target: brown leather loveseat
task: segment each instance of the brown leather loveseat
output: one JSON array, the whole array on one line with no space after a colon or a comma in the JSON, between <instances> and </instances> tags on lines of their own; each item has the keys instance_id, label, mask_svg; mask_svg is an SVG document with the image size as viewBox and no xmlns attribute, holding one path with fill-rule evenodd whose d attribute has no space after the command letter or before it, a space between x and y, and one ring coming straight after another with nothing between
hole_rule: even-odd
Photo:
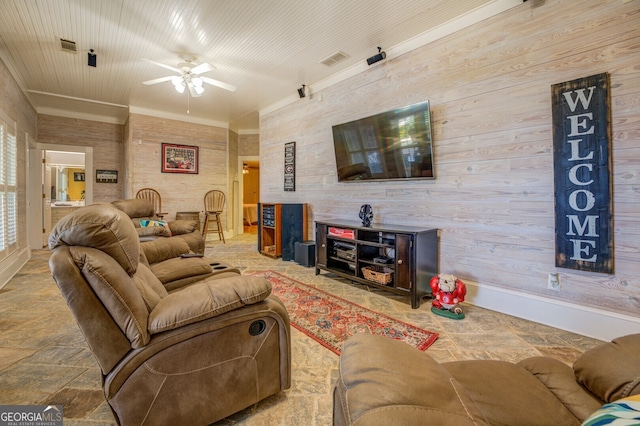
<instances>
[{"instance_id":1,"label":"brown leather loveseat","mask_svg":"<svg viewBox=\"0 0 640 426\"><path fill-rule=\"evenodd\" d=\"M428 355L402 342L360 332L345 342L341 357L338 382L334 390L334 425L486 425L578 425L604 404L634 395L640 394L640 334L624 336L596 347L582 354L571 367L557 360L546 357L528 358L516 364L502 361L488 360L474 360L439 363Z\"/></svg>"},{"instance_id":2,"label":"brown leather loveseat","mask_svg":"<svg viewBox=\"0 0 640 426\"><path fill-rule=\"evenodd\" d=\"M290 387L290 327L287 312L280 300L271 293L271 284L263 278L237 275L224 278L211 277L169 292L145 264L140 261L140 240L132 222L126 214L109 204L96 204L75 210L56 224L49 238L49 248L53 251L49 263L54 278L101 369L104 395L119 425L208 425Z\"/></svg>"}]
</instances>

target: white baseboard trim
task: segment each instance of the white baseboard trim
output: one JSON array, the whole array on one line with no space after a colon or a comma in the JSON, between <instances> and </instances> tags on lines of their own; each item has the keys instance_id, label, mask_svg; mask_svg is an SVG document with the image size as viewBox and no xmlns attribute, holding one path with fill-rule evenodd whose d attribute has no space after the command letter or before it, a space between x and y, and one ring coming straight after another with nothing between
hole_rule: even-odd
<instances>
[{"instance_id":1,"label":"white baseboard trim","mask_svg":"<svg viewBox=\"0 0 640 426\"><path fill-rule=\"evenodd\" d=\"M548 298L480 284L465 284L467 288L466 303L521 318L575 333L604 341L609 341L616 337L631 334L640 333L640 317L636 317L574 304Z\"/></svg>"},{"instance_id":2,"label":"white baseboard trim","mask_svg":"<svg viewBox=\"0 0 640 426\"><path fill-rule=\"evenodd\" d=\"M4 287L15 274L19 272L22 267L27 263L31 256L31 249L28 247L12 254L6 259L0 262L0 289Z\"/></svg>"}]
</instances>

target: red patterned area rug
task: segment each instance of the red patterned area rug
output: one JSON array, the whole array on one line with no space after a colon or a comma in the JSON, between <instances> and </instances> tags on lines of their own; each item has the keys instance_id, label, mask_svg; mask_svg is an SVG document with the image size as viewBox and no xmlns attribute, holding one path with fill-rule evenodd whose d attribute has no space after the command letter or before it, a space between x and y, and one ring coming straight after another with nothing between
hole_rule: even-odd
<instances>
[{"instance_id":1,"label":"red patterned area rug","mask_svg":"<svg viewBox=\"0 0 640 426\"><path fill-rule=\"evenodd\" d=\"M354 333L364 332L384 336L403 341L420 350L424 351L438 338L438 334L417 327L373 311L331 294L293 279L273 271L261 271L250 275L263 276L272 283L272 293L279 297L287 308L292 326L315 340L335 353L340 355L343 342Z\"/></svg>"}]
</instances>

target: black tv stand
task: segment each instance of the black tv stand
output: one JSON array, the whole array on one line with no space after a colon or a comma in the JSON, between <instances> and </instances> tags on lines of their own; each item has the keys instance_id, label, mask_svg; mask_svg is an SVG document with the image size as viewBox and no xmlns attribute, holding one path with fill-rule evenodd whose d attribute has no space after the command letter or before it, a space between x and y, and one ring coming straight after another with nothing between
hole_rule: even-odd
<instances>
[{"instance_id":1,"label":"black tv stand","mask_svg":"<svg viewBox=\"0 0 640 426\"><path fill-rule=\"evenodd\" d=\"M323 270L328 271L348 280L386 290L397 294L410 295L412 309L419 308L421 299L431 294L430 279L438 273L438 229L433 229L403 226L363 227L360 223L342 222L328 222L318 221L316 225L316 276Z\"/></svg>"}]
</instances>

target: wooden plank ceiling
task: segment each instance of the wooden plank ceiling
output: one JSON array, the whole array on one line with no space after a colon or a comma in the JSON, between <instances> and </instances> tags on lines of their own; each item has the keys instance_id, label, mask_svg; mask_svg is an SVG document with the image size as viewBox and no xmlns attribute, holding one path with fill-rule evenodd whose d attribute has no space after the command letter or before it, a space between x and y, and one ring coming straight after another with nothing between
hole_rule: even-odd
<instances>
[{"instance_id":1,"label":"wooden plank ceiling","mask_svg":"<svg viewBox=\"0 0 640 426\"><path fill-rule=\"evenodd\" d=\"M258 128L258 111L294 94L302 84L311 85L362 62L377 52L377 45L387 50L468 12L490 4L497 0L269 0L1 0L0 5L0 56L38 111L55 115L91 114L116 121L125 120L129 110L155 112L169 116L185 116L188 109L190 119L226 123L237 130ZM205 93L197 98L177 93L169 82L148 86L141 82L175 74L144 59L174 67L189 55L196 65L207 61L216 68L203 75L238 87L235 93L205 84ZM343 52L348 56L330 67L320 62L338 52ZM70 53L62 49L60 39L75 41L77 53ZM97 67L87 66L87 55L91 48L97 56Z\"/></svg>"}]
</instances>

